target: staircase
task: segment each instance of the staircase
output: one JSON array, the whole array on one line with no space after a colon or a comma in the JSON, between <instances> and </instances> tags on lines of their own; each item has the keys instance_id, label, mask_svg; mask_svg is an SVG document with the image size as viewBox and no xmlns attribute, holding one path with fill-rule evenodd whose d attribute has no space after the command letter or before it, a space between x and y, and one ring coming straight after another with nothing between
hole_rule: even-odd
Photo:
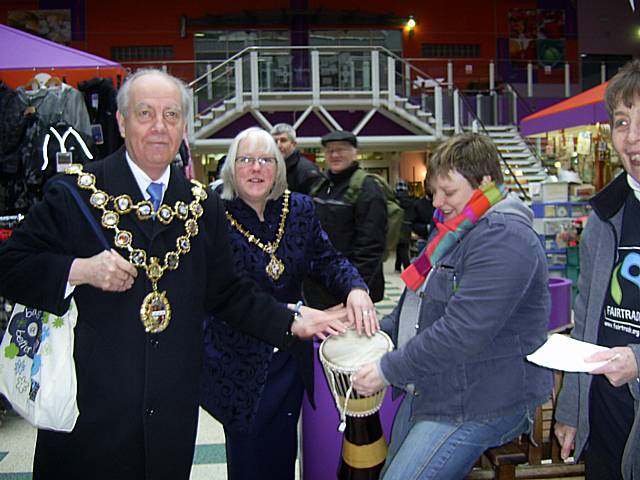
<instances>
[{"instance_id":1,"label":"staircase","mask_svg":"<svg viewBox=\"0 0 640 480\"><path fill-rule=\"evenodd\" d=\"M504 176L506 185L514 192L520 193L520 190L515 182L514 177L515 176L524 189L529 193L529 185L542 182L547 179L548 175L539 158L537 158L531 148L520 134L517 127L510 125L504 126L485 126L486 133L493 141L496 145L502 157L513 173L513 175L509 173L506 167Z\"/></svg>"}]
</instances>

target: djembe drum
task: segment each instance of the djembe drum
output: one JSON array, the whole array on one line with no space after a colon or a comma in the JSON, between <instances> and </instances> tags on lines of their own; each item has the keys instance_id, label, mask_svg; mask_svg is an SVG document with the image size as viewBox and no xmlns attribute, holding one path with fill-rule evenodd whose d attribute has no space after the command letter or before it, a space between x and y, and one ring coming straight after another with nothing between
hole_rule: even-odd
<instances>
[{"instance_id":1,"label":"djembe drum","mask_svg":"<svg viewBox=\"0 0 640 480\"><path fill-rule=\"evenodd\" d=\"M387 335L380 331L371 337L360 335L354 330L349 330L343 335L330 337L323 341L319 350L319 356L341 420L339 429L344 435L341 459L338 475L339 480L377 479L386 459L387 447L378 412L384 398L386 388L370 396L364 396L357 393L353 388L351 376L364 365L378 360L387 352L393 350L393 343Z\"/></svg>"}]
</instances>

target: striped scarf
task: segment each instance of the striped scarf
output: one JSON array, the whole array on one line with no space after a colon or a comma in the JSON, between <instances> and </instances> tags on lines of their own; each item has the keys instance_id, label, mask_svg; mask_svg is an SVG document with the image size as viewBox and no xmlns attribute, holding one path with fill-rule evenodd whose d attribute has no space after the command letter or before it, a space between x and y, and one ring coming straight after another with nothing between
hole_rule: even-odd
<instances>
[{"instance_id":1,"label":"striped scarf","mask_svg":"<svg viewBox=\"0 0 640 480\"><path fill-rule=\"evenodd\" d=\"M429 271L452 247L456 245L490 208L506 197L506 189L502 186L496 186L493 182L481 186L474 191L471 198L460 214L453 218L444 222L440 221L442 217L440 210L436 210L434 217L438 234L429 242L424 252L408 267L399 275L409 289L416 291L425 280Z\"/></svg>"}]
</instances>

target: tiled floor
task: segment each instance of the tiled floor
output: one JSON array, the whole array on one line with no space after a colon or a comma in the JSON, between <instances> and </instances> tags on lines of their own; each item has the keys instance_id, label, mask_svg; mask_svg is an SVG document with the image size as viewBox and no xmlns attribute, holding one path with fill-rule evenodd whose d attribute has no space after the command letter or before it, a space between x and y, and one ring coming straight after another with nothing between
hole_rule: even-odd
<instances>
[{"instance_id":1,"label":"tiled floor","mask_svg":"<svg viewBox=\"0 0 640 480\"><path fill-rule=\"evenodd\" d=\"M0 428L0 480L30 480L32 460L36 434L36 430L15 414L9 413L4 419ZM226 474L224 440L224 434L220 424L205 412L201 410L197 439L197 443L190 480L226 480ZM386 279L385 298L376 305L380 317L392 310L401 293L401 282L397 273L393 271L393 258L385 263L385 275Z\"/></svg>"},{"instance_id":2,"label":"tiled floor","mask_svg":"<svg viewBox=\"0 0 640 480\"><path fill-rule=\"evenodd\" d=\"M15 414L9 413L5 418L0 429L0 480L31 480L31 466L36 434L36 430ZM224 435L220 424L205 412L201 410L196 449L190 480L201 480L226 479L225 455L224 446Z\"/></svg>"}]
</instances>

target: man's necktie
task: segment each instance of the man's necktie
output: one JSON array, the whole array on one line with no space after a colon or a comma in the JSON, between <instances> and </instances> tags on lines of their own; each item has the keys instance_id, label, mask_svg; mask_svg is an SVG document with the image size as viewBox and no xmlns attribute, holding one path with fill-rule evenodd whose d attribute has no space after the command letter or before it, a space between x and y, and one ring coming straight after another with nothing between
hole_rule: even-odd
<instances>
[{"instance_id":1,"label":"man's necktie","mask_svg":"<svg viewBox=\"0 0 640 480\"><path fill-rule=\"evenodd\" d=\"M153 205L154 210L156 213L161 204L163 187L163 183L159 183L151 182L147 188L147 192L149 193L151 201Z\"/></svg>"}]
</instances>

